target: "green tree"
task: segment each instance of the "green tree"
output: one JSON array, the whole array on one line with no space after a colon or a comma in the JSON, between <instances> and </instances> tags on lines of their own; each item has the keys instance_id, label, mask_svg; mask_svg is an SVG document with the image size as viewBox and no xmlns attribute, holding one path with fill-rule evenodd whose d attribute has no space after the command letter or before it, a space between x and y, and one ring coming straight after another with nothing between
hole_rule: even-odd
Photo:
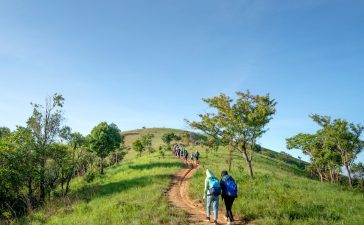
<instances>
[{"instance_id":1,"label":"green tree","mask_svg":"<svg viewBox=\"0 0 364 225\"><path fill-rule=\"evenodd\" d=\"M34 156L33 152L35 145L33 137L29 129L22 127L17 127L17 129L0 139L0 221L3 213L16 214L21 214L25 212L25 209L31 209L33 205L33 189L32 184L35 177L34 168Z\"/></svg>"},{"instance_id":2,"label":"green tree","mask_svg":"<svg viewBox=\"0 0 364 225\"><path fill-rule=\"evenodd\" d=\"M123 160L123 159L127 153L127 146L125 145L124 136L121 136L121 141L119 146L115 151L114 150L110 156L110 163L111 165L116 164Z\"/></svg>"},{"instance_id":3,"label":"green tree","mask_svg":"<svg viewBox=\"0 0 364 225\"><path fill-rule=\"evenodd\" d=\"M44 107L43 105L31 103L33 107L33 112L32 116L28 119L27 124L28 127L32 132L36 145L35 150L37 167L39 168L38 172L39 176L39 199L40 203L43 203L45 199L46 189L46 179L45 175L46 171L46 163L49 153L49 149L52 144L56 142L56 141L59 136L61 128L61 124L63 120L63 113L62 109L64 102L64 98L60 95L56 93L51 97L47 97Z\"/></svg>"},{"instance_id":4,"label":"green tree","mask_svg":"<svg viewBox=\"0 0 364 225\"><path fill-rule=\"evenodd\" d=\"M181 136L181 141L183 146L187 146L189 145L191 140L190 133L191 132L183 132Z\"/></svg>"},{"instance_id":5,"label":"green tree","mask_svg":"<svg viewBox=\"0 0 364 225\"><path fill-rule=\"evenodd\" d=\"M354 164L352 166L352 170L354 178L355 178L359 180L360 187L363 191L364 187L364 164L360 162L356 164Z\"/></svg>"},{"instance_id":6,"label":"green tree","mask_svg":"<svg viewBox=\"0 0 364 225\"><path fill-rule=\"evenodd\" d=\"M177 135L173 132L171 132L163 134L161 140L162 138L162 140L166 145L170 146L171 142L177 139Z\"/></svg>"},{"instance_id":7,"label":"green tree","mask_svg":"<svg viewBox=\"0 0 364 225\"><path fill-rule=\"evenodd\" d=\"M141 141L141 140L138 139L136 140L132 143L132 149L137 152L139 157L141 156L143 151L144 151L144 147Z\"/></svg>"},{"instance_id":8,"label":"green tree","mask_svg":"<svg viewBox=\"0 0 364 225\"><path fill-rule=\"evenodd\" d=\"M5 136L10 134L10 132L11 132L9 128L5 127L0 127L0 139Z\"/></svg>"},{"instance_id":9,"label":"green tree","mask_svg":"<svg viewBox=\"0 0 364 225\"><path fill-rule=\"evenodd\" d=\"M114 124L107 124L106 122L102 122L92 129L91 133L88 138L90 149L96 153L99 158L100 156L100 173L103 174L104 172L104 160L110 153L114 151L118 148L120 147L121 139L120 131L118 127Z\"/></svg>"},{"instance_id":10,"label":"green tree","mask_svg":"<svg viewBox=\"0 0 364 225\"><path fill-rule=\"evenodd\" d=\"M306 134L300 133L290 138L286 139L288 149L298 149L302 150L304 154L310 156L311 164L309 168L311 170L315 172L319 177L321 182L324 182L325 178L325 169L324 156L322 148L322 143L319 137L315 134Z\"/></svg>"},{"instance_id":11,"label":"green tree","mask_svg":"<svg viewBox=\"0 0 364 225\"><path fill-rule=\"evenodd\" d=\"M144 151L153 152L152 144L152 140L154 136L153 134L149 133L145 134L143 134L140 136L140 140L144 149Z\"/></svg>"},{"instance_id":12,"label":"green tree","mask_svg":"<svg viewBox=\"0 0 364 225\"><path fill-rule=\"evenodd\" d=\"M330 116L322 116L315 114L310 116L321 128L314 134L299 134L291 138L287 138L287 147L290 149L301 149L305 153L309 155L311 159L311 164L310 168L316 170L322 183L325 180L329 180L333 183L337 183L339 178L342 166L344 166L347 172L349 181L349 186L352 187L351 167L364 146L363 142L360 138L364 127L359 124L356 125L345 120L339 119L332 120Z\"/></svg>"},{"instance_id":13,"label":"green tree","mask_svg":"<svg viewBox=\"0 0 364 225\"><path fill-rule=\"evenodd\" d=\"M330 125L327 129L328 129L329 137L332 142L336 147L337 151L341 157L341 162L344 166L346 170L348 176L349 182L349 187L352 188L353 186L352 177L351 172L352 174L351 168L354 162L358 155L362 150L364 146L364 142L360 138L361 135L364 128L361 124L354 124L342 119L335 119Z\"/></svg>"},{"instance_id":14,"label":"green tree","mask_svg":"<svg viewBox=\"0 0 364 225\"><path fill-rule=\"evenodd\" d=\"M219 144L225 145L229 145L235 150L241 153L246 162L249 169L249 175L253 178L254 176L252 164L253 156L253 150L255 149L257 139L263 135L266 131L265 127L272 118L275 112L276 101L270 98L269 94L263 96L250 94L249 90L245 92L236 92L237 97L235 101L224 94L212 98L202 99L216 112L199 115L201 120L197 122L187 122L190 126L201 131L217 140Z\"/></svg>"},{"instance_id":15,"label":"green tree","mask_svg":"<svg viewBox=\"0 0 364 225\"><path fill-rule=\"evenodd\" d=\"M61 186L62 196L65 197L68 193L70 189L70 182L77 172L80 166L81 161L85 154L87 150L86 149L87 144L88 144L86 139L83 135L78 132L72 132L70 127L64 127L61 131L61 135L60 135L63 140L67 145L66 153L61 161ZM64 189L64 184L66 185Z\"/></svg>"}]
</instances>

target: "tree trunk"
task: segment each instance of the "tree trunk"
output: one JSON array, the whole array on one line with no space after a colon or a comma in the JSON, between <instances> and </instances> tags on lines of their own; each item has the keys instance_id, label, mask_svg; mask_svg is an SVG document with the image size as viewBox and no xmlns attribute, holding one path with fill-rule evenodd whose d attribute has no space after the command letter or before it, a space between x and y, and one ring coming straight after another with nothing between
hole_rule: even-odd
<instances>
[{"instance_id":1,"label":"tree trunk","mask_svg":"<svg viewBox=\"0 0 364 225\"><path fill-rule=\"evenodd\" d=\"M245 158L249 171L249 173L250 177L254 179L254 175L251 161L251 158L249 158L247 153L246 149L244 149L242 150L243 154L244 159Z\"/></svg>"},{"instance_id":2,"label":"tree trunk","mask_svg":"<svg viewBox=\"0 0 364 225\"><path fill-rule=\"evenodd\" d=\"M61 176L61 187L62 197L66 196L65 195L64 188L64 173L62 169Z\"/></svg>"},{"instance_id":3,"label":"tree trunk","mask_svg":"<svg viewBox=\"0 0 364 225\"><path fill-rule=\"evenodd\" d=\"M103 158L101 158L100 163L100 174L104 174L104 167L103 162Z\"/></svg>"},{"instance_id":4,"label":"tree trunk","mask_svg":"<svg viewBox=\"0 0 364 225\"><path fill-rule=\"evenodd\" d=\"M345 167L347 171L349 180L349 188L350 188L354 187L352 185L352 181L351 172L350 168L348 164L345 164Z\"/></svg>"},{"instance_id":5,"label":"tree trunk","mask_svg":"<svg viewBox=\"0 0 364 225\"><path fill-rule=\"evenodd\" d=\"M334 172L332 168L329 169L330 176L330 180L331 184L334 184L335 182Z\"/></svg>"},{"instance_id":6,"label":"tree trunk","mask_svg":"<svg viewBox=\"0 0 364 225\"><path fill-rule=\"evenodd\" d=\"M41 160L40 177L39 183L40 189L39 187L40 193L40 197L39 201L41 205L42 204L45 202L46 193L45 192L45 160L43 159Z\"/></svg>"},{"instance_id":7,"label":"tree trunk","mask_svg":"<svg viewBox=\"0 0 364 225\"><path fill-rule=\"evenodd\" d=\"M229 168L229 173L231 171L232 163L232 148L230 145L229 150L228 160Z\"/></svg>"},{"instance_id":8,"label":"tree trunk","mask_svg":"<svg viewBox=\"0 0 364 225\"><path fill-rule=\"evenodd\" d=\"M250 177L254 179L254 177L252 165L251 160L247 160L247 164L249 169L249 173Z\"/></svg>"},{"instance_id":9,"label":"tree trunk","mask_svg":"<svg viewBox=\"0 0 364 225\"><path fill-rule=\"evenodd\" d=\"M317 172L320 178L320 182L323 183L324 181L324 179L320 169L317 169Z\"/></svg>"},{"instance_id":10,"label":"tree trunk","mask_svg":"<svg viewBox=\"0 0 364 225\"><path fill-rule=\"evenodd\" d=\"M70 185L70 182L72 178L72 175L69 175L67 178L66 186L65 195L66 196L68 194Z\"/></svg>"},{"instance_id":11,"label":"tree trunk","mask_svg":"<svg viewBox=\"0 0 364 225\"><path fill-rule=\"evenodd\" d=\"M28 212L30 212L33 208L33 197L32 182L32 177L29 177L28 182Z\"/></svg>"}]
</instances>

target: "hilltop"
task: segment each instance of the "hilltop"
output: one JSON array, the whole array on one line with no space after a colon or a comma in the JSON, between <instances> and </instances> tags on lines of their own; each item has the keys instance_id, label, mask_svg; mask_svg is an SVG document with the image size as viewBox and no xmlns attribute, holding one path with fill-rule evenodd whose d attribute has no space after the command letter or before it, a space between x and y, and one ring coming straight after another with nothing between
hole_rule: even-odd
<instances>
[{"instance_id":1,"label":"hilltop","mask_svg":"<svg viewBox=\"0 0 364 225\"><path fill-rule=\"evenodd\" d=\"M138 129L125 131L121 132L124 137L125 144L130 147L133 141L139 138L141 135L149 133L154 135L153 140L152 138L153 147L156 148L163 145L161 138L164 134L172 132L180 136L187 132L191 134L191 138L197 140L203 135L198 133L179 129L169 128L144 128ZM300 169L304 169L304 168L308 163L299 159L295 158L292 156L284 152L277 152L261 146L258 146L257 153L261 155L261 157L279 162L284 162L292 166Z\"/></svg>"},{"instance_id":2,"label":"hilltop","mask_svg":"<svg viewBox=\"0 0 364 225\"><path fill-rule=\"evenodd\" d=\"M126 131L121 132L121 133L124 137L125 144L130 147L133 141L134 141L140 137L140 135L150 133L154 135L153 140L152 138L153 147L156 148L162 145L163 145L163 143L161 139L164 134L172 132L180 136L184 134L184 133L188 133L191 134L191 138L194 139L192 138L199 139L197 138L203 135L193 132L179 129L167 128L141 128L143 129L138 129Z\"/></svg>"}]
</instances>

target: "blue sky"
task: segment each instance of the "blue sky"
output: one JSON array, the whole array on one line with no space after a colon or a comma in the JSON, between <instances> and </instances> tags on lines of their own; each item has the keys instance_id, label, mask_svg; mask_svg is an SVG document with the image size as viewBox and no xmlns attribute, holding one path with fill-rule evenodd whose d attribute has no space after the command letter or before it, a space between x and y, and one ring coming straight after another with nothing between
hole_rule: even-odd
<instances>
[{"instance_id":1,"label":"blue sky","mask_svg":"<svg viewBox=\"0 0 364 225\"><path fill-rule=\"evenodd\" d=\"M259 142L264 146L279 151L285 150L285 139L301 132L314 132L317 128L307 115L314 113L345 119L357 123L364 123L363 89L364 79L364 25L364 3L360 1L243 1L175 1L36 1L0 0L0 125L14 129L16 125L24 125L31 112L30 102L43 103L45 96L58 92L66 98L65 111L66 123L76 130L86 134L100 121L114 122L123 130L145 127L170 127L187 129L183 119L197 119L196 115L209 111L200 98L211 97L222 92L232 96L235 91L248 89L254 93L261 94L270 93L278 102L276 115L269 125L269 130ZM300 151L288 151L297 157Z\"/></svg>"}]
</instances>

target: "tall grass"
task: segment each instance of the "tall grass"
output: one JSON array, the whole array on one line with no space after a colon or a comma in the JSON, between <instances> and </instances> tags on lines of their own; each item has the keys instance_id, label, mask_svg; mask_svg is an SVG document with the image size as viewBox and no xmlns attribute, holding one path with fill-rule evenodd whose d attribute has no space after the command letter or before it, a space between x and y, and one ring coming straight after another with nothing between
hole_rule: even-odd
<instances>
[{"instance_id":1,"label":"tall grass","mask_svg":"<svg viewBox=\"0 0 364 225\"><path fill-rule=\"evenodd\" d=\"M187 215L183 212L169 205L165 195L172 174L182 167L182 163L171 157L167 157L164 159L159 158L157 154L147 154L140 158L132 158L118 166L107 169L105 175L96 178L93 182L88 184L82 179L78 179L72 183L73 190L68 201L55 200L43 208L33 213L29 216L18 221L17 224L65 224L70 225L75 224L103 224L107 225L118 224L122 225L175 224L187 224Z\"/></svg>"},{"instance_id":2,"label":"tall grass","mask_svg":"<svg viewBox=\"0 0 364 225\"><path fill-rule=\"evenodd\" d=\"M239 215L243 220L247 220L257 224L265 224L269 225L278 224L302 224L306 225L329 224L334 224L355 225L364 224L364 194L361 192L348 190L344 187L321 183L310 179L304 176L304 172L297 167L276 160L272 160L264 156L256 154L254 164L254 168L256 176L254 180L248 177L245 164L240 155L234 155L233 167L230 173L236 180L239 188L239 195L233 206L233 212ZM202 157L202 167L191 180L190 193L191 197L202 201L203 188L206 168L211 168L219 178L220 170L226 170L228 166L225 160L226 156L224 149L219 149L218 151L210 154L208 159Z\"/></svg>"}]
</instances>

